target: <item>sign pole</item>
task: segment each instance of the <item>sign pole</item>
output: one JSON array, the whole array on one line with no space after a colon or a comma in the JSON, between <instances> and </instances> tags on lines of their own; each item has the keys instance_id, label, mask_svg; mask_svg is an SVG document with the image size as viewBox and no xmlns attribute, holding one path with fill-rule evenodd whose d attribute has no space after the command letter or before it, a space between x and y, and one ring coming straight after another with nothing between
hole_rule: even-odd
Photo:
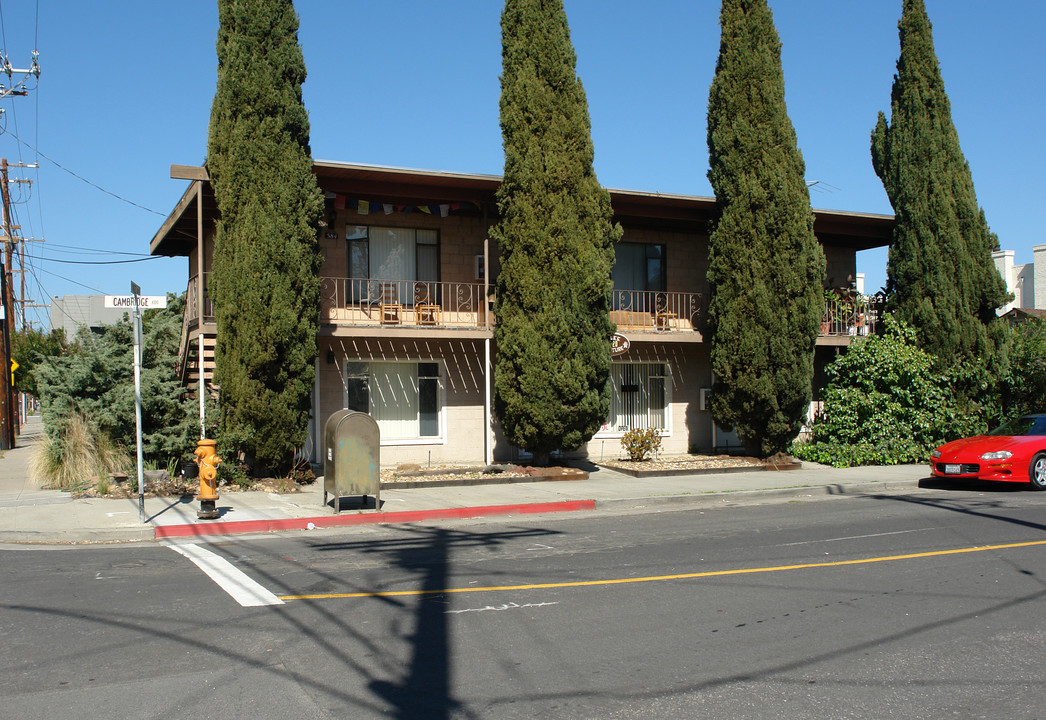
<instances>
[{"instance_id":1,"label":"sign pole","mask_svg":"<svg viewBox=\"0 0 1046 720\"><path fill-rule=\"evenodd\" d=\"M142 331L140 301L141 289L136 283L132 282L131 289L134 299L133 315L134 319L133 350L133 359L135 394L137 465L138 493L140 522L145 523L142 426L141 381L141 341Z\"/></svg>"}]
</instances>

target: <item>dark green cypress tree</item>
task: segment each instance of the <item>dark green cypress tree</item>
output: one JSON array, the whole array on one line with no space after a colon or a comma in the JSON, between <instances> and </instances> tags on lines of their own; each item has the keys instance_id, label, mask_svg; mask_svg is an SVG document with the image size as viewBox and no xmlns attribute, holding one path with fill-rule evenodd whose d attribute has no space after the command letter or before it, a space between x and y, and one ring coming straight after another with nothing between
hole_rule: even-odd
<instances>
[{"instance_id":1,"label":"dark green cypress tree","mask_svg":"<svg viewBox=\"0 0 1046 720\"><path fill-rule=\"evenodd\" d=\"M961 150L934 47L931 26L922 0L905 0L900 24L900 57L892 90L891 119L880 112L870 143L874 169L882 181L897 218L887 271L888 308L915 328L921 347L937 357L940 367L969 363L991 363L1003 333L994 311L1006 302L1007 292L990 254L998 245L977 202L970 170Z\"/></svg>"},{"instance_id":2,"label":"dark green cypress tree","mask_svg":"<svg viewBox=\"0 0 1046 720\"><path fill-rule=\"evenodd\" d=\"M814 347L823 311L824 254L813 234L813 217L804 176L805 167L786 108L779 39L766 0L724 0L721 9L721 42L715 77L711 86L708 117L709 177L718 203L718 219L713 223L709 251L711 358L716 381L711 402L712 416L722 425L735 428L749 453L766 456L783 450L800 430L809 405L814 369Z\"/></svg>"},{"instance_id":3,"label":"dark green cypress tree","mask_svg":"<svg viewBox=\"0 0 1046 720\"><path fill-rule=\"evenodd\" d=\"M497 280L496 315L495 411L509 441L535 454L535 462L544 463L554 449L575 449L591 438L605 420L609 409L610 340L615 326L608 320L615 244L622 230L613 224L609 193L599 185L593 169L594 153L585 93L576 74L576 62L562 0L507 0L502 15L503 65L500 115L505 154L504 179L497 193L501 219L491 234L499 246L501 269Z\"/></svg>"},{"instance_id":4,"label":"dark green cypress tree","mask_svg":"<svg viewBox=\"0 0 1046 720\"><path fill-rule=\"evenodd\" d=\"M218 82L211 113L207 164L220 215L210 285L217 320L216 377L221 393L223 434L256 463L255 471L284 469L306 438L314 376L319 308L319 256L317 230L323 202L312 172L308 116L303 105L301 87L307 73L297 39L298 19L290 0L219 0Z\"/></svg>"}]
</instances>

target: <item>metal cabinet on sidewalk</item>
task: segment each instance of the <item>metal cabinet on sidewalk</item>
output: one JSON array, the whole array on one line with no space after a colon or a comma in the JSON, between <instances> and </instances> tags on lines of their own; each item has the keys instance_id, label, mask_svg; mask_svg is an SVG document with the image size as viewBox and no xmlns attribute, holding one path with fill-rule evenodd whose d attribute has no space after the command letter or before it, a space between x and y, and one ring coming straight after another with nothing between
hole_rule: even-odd
<instances>
[{"instance_id":1,"label":"metal cabinet on sidewalk","mask_svg":"<svg viewBox=\"0 0 1046 720\"><path fill-rule=\"evenodd\" d=\"M375 499L375 508L380 510L380 482L379 475L380 432L376 422L369 414L348 410L340 410L329 417L325 425L324 495L323 502L326 507L329 492L334 496L333 508L336 513L340 511L341 498L345 496L360 496L362 505L366 507L368 496L373 495Z\"/></svg>"}]
</instances>

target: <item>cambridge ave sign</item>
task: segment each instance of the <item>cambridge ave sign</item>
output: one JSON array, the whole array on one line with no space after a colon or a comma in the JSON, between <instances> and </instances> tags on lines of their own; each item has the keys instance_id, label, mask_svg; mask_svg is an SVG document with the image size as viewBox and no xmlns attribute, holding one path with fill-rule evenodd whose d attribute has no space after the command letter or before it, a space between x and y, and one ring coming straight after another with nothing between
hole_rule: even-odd
<instances>
[{"instance_id":1,"label":"cambridge ave sign","mask_svg":"<svg viewBox=\"0 0 1046 720\"><path fill-rule=\"evenodd\" d=\"M104 298L104 308L130 309L134 309L135 305L135 295L112 296L106 295ZM167 300L166 296L140 296L139 294L138 299L139 307L144 310L149 309L166 308L167 304Z\"/></svg>"}]
</instances>

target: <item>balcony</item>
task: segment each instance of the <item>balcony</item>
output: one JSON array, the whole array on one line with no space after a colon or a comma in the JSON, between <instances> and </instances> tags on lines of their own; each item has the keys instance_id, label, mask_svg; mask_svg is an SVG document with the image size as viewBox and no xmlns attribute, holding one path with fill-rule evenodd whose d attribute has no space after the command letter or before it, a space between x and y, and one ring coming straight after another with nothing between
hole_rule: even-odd
<instances>
[{"instance_id":1,"label":"balcony","mask_svg":"<svg viewBox=\"0 0 1046 720\"><path fill-rule=\"evenodd\" d=\"M692 332L700 329L699 322L706 308L704 296L700 293L649 291L613 290L610 318L620 330L636 332L666 333L677 332Z\"/></svg>"},{"instance_id":2,"label":"balcony","mask_svg":"<svg viewBox=\"0 0 1046 720\"><path fill-rule=\"evenodd\" d=\"M879 295L867 297L857 295L845 297L832 295L825 298L825 310L819 334L823 338L861 337L875 334L880 330L884 311L885 299Z\"/></svg>"},{"instance_id":3,"label":"balcony","mask_svg":"<svg viewBox=\"0 0 1046 720\"><path fill-rule=\"evenodd\" d=\"M477 283L389 280L365 278L340 278L322 277L321 282L321 322L336 325L369 326L389 328L401 327L493 330L493 288ZM490 297L484 297L489 289Z\"/></svg>"},{"instance_id":4,"label":"balcony","mask_svg":"<svg viewBox=\"0 0 1046 720\"><path fill-rule=\"evenodd\" d=\"M321 277L321 322L325 324L385 328L447 329L492 331L494 323L493 309L494 289L481 283L440 282ZM707 300L703 293L613 290L610 317L620 331L637 333L688 334L700 342L706 320ZM827 297L819 335L831 344L848 344L848 339L877 333L882 321L884 298L878 297ZM183 344L190 331L200 328L197 300L197 285L194 277L189 280L183 330ZM207 291L208 274L204 274L203 326L213 326L215 321L213 304Z\"/></svg>"}]
</instances>

